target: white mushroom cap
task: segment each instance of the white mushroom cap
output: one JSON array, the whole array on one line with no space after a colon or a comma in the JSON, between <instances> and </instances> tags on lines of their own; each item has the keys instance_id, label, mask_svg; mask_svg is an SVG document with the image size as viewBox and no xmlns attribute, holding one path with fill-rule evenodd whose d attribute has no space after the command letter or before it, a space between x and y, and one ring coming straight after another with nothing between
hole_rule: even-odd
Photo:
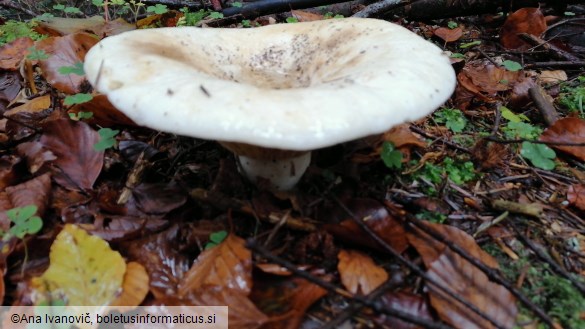
<instances>
[{"instance_id":1,"label":"white mushroom cap","mask_svg":"<svg viewBox=\"0 0 585 329\"><path fill-rule=\"evenodd\" d=\"M105 38L90 50L85 59L85 70L88 80L99 92L106 93L110 102L138 124L175 134L222 141L244 143L271 148L300 151L316 149L382 132L402 122L418 119L428 114L445 102L454 90L455 75L448 59L439 48L400 26L380 20L349 18L302 23L273 25L249 29L218 29L189 27L136 30Z\"/></svg>"}]
</instances>

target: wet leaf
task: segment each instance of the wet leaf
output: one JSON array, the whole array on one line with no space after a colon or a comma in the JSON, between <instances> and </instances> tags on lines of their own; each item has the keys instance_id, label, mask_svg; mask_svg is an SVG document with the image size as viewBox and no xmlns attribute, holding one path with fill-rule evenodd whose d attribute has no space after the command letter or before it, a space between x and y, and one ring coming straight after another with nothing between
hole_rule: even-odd
<instances>
[{"instance_id":1,"label":"wet leaf","mask_svg":"<svg viewBox=\"0 0 585 329\"><path fill-rule=\"evenodd\" d=\"M50 258L50 266L42 276L33 278L31 283L34 290L39 293L40 299L36 300L37 304L43 300L58 299L66 301L67 305L97 306L107 305L117 297L121 290L126 269L126 264L119 253L112 250L106 242L99 238L91 235L74 225L67 224L57 236L51 247Z\"/></svg>"},{"instance_id":2,"label":"wet leaf","mask_svg":"<svg viewBox=\"0 0 585 329\"><path fill-rule=\"evenodd\" d=\"M252 267L251 252L244 247L245 241L231 233L221 244L214 248L203 251L198 257L192 267L186 274L179 286L178 295L180 297L185 296L199 289L204 286L215 286L241 292L243 294L248 294L251 289L252 280L251 273Z\"/></svg>"},{"instance_id":3,"label":"wet leaf","mask_svg":"<svg viewBox=\"0 0 585 329\"><path fill-rule=\"evenodd\" d=\"M367 295L387 280L388 276L387 272L373 261L368 255L357 251L349 250L341 250L338 255L339 262L338 265L338 270L340 274L341 281L348 291L355 294Z\"/></svg>"},{"instance_id":4,"label":"wet leaf","mask_svg":"<svg viewBox=\"0 0 585 329\"><path fill-rule=\"evenodd\" d=\"M51 37L37 42L35 46L37 50L42 50L51 56L47 59L39 62L44 78L50 83L52 87L67 94L75 94L83 92L83 85L86 77L72 74L63 74L58 71L62 67L71 67L76 65L76 63L83 62L86 54L89 49L98 42L98 39L87 33L78 33L60 37Z\"/></svg>"},{"instance_id":5,"label":"wet leaf","mask_svg":"<svg viewBox=\"0 0 585 329\"><path fill-rule=\"evenodd\" d=\"M433 318L430 312L430 308L427 300L422 296L404 292L390 292L383 295L379 300L382 306L407 313L417 318L431 321ZM387 315L380 314L376 316L376 322L390 328L397 329L411 329L420 328L418 326Z\"/></svg>"},{"instance_id":6,"label":"wet leaf","mask_svg":"<svg viewBox=\"0 0 585 329\"><path fill-rule=\"evenodd\" d=\"M447 43L452 42L459 40L463 34L463 30L459 27L453 28L453 29L442 27L438 28L434 31L435 35L443 40Z\"/></svg>"},{"instance_id":7,"label":"wet leaf","mask_svg":"<svg viewBox=\"0 0 585 329\"><path fill-rule=\"evenodd\" d=\"M148 274L143 266L136 262L129 262L126 267L126 271L124 275L122 290L122 294L109 304L109 306L136 306L140 305L148 293L149 291L149 279Z\"/></svg>"},{"instance_id":8,"label":"wet leaf","mask_svg":"<svg viewBox=\"0 0 585 329\"><path fill-rule=\"evenodd\" d=\"M576 184L569 186L567 193L567 199L571 205L573 205L578 208L584 211L585 211L585 185L581 184Z\"/></svg>"},{"instance_id":9,"label":"wet leaf","mask_svg":"<svg viewBox=\"0 0 585 329\"><path fill-rule=\"evenodd\" d=\"M544 131L540 138L541 141L548 142L581 144L585 142L585 120L579 118L567 117L569 118L564 118L557 121L551 126ZM549 146L553 148L562 151L571 155L582 161L585 161L585 146L553 145Z\"/></svg>"},{"instance_id":10,"label":"wet leaf","mask_svg":"<svg viewBox=\"0 0 585 329\"><path fill-rule=\"evenodd\" d=\"M57 169L54 172L54 179L63 186L75 189L90 189L100 173L103 165L103 152L94 150L93 145L99 141L99 134L83 122L78 122L67 119L61 119L49 122L44 127L44 132L39 141L58 158L52 162Z\"/></svg>"},{"instance_id":11,"label":"wet leaf","mask_svg":"<svg viewBox=\"0 0 585 329\"><path fill-rule=\"evenodd\" d=\"M135 25L127 23L127 22L120 18L106 22L102 16L94 16L86 18L74 18L54 17L45 22L39 22L37 29L41 31L45 34L58 35L66 35L85 32L93 33L99 37L103 37L117 34L135 29Z\"/></svg>"},{"instance_id":12,"label":"wet leaf","mask_svg":"<svg viewBox=\"0 0 585 329\"><path fill-rule=\"evenodd\" d=\"M443 286L448 287L456 294L472 304L505 327L509 328L514 327L517 311L515 298L506 288L498 284L491 282L483 272L442 243L431 237L418 228L414 232L406 233L411 244L420 254L427 269L427 274ZM466 328L495 328L492 324L475 314L466 307L436 288L432 285L428 285L431 303L441 319L455 327ZM463 249L469 254L491 268L497 268L498 264L492 257L481 249L470 235L454 227L425 222L426 226L433 229L447 240Z\"/></svg>"},{"instance_id":13,"label":"wet leaf","mask_svg":"<svg viewBox=\"0 0 585 329\"><path fill-rule=\"evenodd\" d=\"M175 183L160 183L154 184L142 183L135 188L132 192L140 209L147 214L166 214L184 204L187 200L186 192Z\"/></svg>"},{"instance_id":14,"label":"wet leaf","mask_svg":"<svg viewBox=\"0 0 585 329\"><path fill-rule=\"evenodd\" d=\"M508 16L502 27L500 36L502 45L506 48L511 49L525 49L529 47L525 42L518 37L518 34L525 33L530 34L535 36L539 36L546 30L547 26L544 16L539 8L521 8Z\"/></svg>"},{"instance_id":15,"label":"wet leaf","mask_svg":"<svg viewBox=\"0 0 585 329\"><path fill-rule=\"evenodd\" d=\"M21 61L26 57L28 53L28 49L33 46L33 40L28 37L22 37L24 38L19 38L1 47L0 48L0 68L6 70L17 70L20 66Z\"/></svg>"}]
</instances>

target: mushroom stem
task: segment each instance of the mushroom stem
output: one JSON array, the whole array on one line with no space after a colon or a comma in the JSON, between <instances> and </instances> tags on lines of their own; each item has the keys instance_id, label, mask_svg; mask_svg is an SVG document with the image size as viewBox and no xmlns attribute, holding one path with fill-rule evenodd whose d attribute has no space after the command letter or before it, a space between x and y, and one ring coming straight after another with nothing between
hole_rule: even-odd
<instances>
[{"instance_id":1,"label":"mushroom stem","mask_svg":"<svg viewBox=\"0 0 585 329\"><path fill-rule=\"evenodd\" d=\"M259 179L265 179L270 181L270 186L276 190L290 190L296 185L310 164L311 156L310 151L294 157L284 158L277 157L260 159L241 155L237 156L242 171L251 182L257 183Z\"/></svg>"}]
</instances>

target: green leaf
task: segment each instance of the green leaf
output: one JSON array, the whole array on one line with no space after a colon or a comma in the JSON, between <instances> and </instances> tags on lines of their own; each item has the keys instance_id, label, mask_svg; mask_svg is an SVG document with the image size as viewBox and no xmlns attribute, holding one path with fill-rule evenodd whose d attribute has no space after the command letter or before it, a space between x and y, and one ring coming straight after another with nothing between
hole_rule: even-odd
<instances>
[{"instance_id":1,"label":"green leaf","mask_svg":"<svg viewBox=\"0 0 585 329\"><path fill-rule=\"evenodd\" d=\"M573 12L568 11L563 13L565 14L563 15L568 16L573 16L577 15Z\"/></svg>"},{"instance_id":2,"label":"green leaf","mask_svg":"<svg viewBox=\"0 0 585 329\"><path fill-rule=\"evenodd\" d=\"M114 137L119 133L119 130L113 130L109 128L101 128L101 129L97 131L100 136L100 140L98 143L94 144L94 149L97 151L102 151L112 147L116 145L116 141Z\"/></svg>"},{"instance_id":3,"label":"green leaf","mask_svg":"<svg viewBox=\"0 0 585 329\"><path fill-rule=\"evenodd\" d=\"M556 156L555 152L551 148L544 144L537 144L529 142L523 142L522 144L521 155L525 158L529 160L535 167L546 170L551 170L555 168L555 163L553 160Z\"/></svg>"},{"instance_id":4,"label":"green leaf","mask_svg":"<svg viewBox=\"0 0 585 329\"><path fill-rule=\"evenodd\" d=\"M74 113L69 113L69 117L73 120L78 121L84 119L89 119L93 117L93 112L86 112L80 111L82 112Z\"/></svg>"},{"instance_id":5,"label":"green leaf","mask_svg":"<svg viewBox=\"0 0 585 329\"><path fill-rule=\"evenodd\" d=\"M452 131L457 133L462 132L465 127L467 123L467 120L464 115L460 110L456 109L448 108L444 108L439 111L435 112L434 115L436 122L440 123L444 123L446 127Z\"/></svg>"},{"instance_id":6,"label":"green leaf","mask_svg":"<svg viewBox=\"0 0 585 329\"><path fill-rule=\"evenodd\" d=\"M516 123L526 121L524 122L529 122L530 120L529 119L526 115L522 114L516 115L518 114L513 113L511 110L506 107L502 106L500 109L502 117L506 119L511 122L515 122Z\"/></svg>"},{"instance_id":7,"label":"green leaf","mask_svg":"<svg viewBox=\"0 0 585 329\"><path fill-rule=\"evenodd\" d=\"M24 207L16 208L11 209L6 212L8 218L12 221L14 225L9 229L8 234L16 237L20 239L24 238L25 235L30 234L34 234L40 231L43 225L41 218L35 215L38 209L36 205L29 205Z\"/></svg>"},{"instance_id":8,"label":"green leaf","mask_svg":"<svg viewBox=\"0 0 585 329\"><path fill-rule=\"evenodd\" d=\"M82 62L77 62L72 66L67 66L59 67L58 70L59 73L65 75L73 74L77 75L82 76L85 74Z\"/></svg>"},{"instance_id":9,"label":"green leaf","mask_svg":"<svg viewBox=\"0 0 585 329\"><path fill-rule=\"evenodd\" d=\"M146 10L147 12L157 14L163 14L168 12L168 9L166 5L161 4L157 4L154 6L148 6Z\"/></svg>"},{"instance_id":10,"label":"green leaf","mask_svg":"<svg viewBox=\"0 0 585 329\"><path fill-rule=\"evenodd\" d=\"M469 48L474 46L479 45L482 43L480 40L477 40L472 42L461 44L459 47L463 49Z\"/></svg>"},{"instance_id":11,"label":"green leaf","mask_svg":"<svg viewBox=\"0 0 585 329\"><path fill-rule=\"evenodd\" d=\"M242 3L238 1L239 2L234 2L232 3L232 7L236 7L239 8L243 7L243 4Z\"/></svg>"},{"instance_id":12,"label":"green leaf","mask_svg":"<svg viewBox=\"0 0 585 329\"><path fill-rule=\"evenodd\" d=\"M64 10L65 13L78 14L82 14L81 10L75 7L65 7Z\"/></svg>"},{"instance_id":13,"label":"green leaf","mask_svg":"<svg viewBox=\"0 0 585 329\"><path fill-rule=\"evenodd\" d=\"M465 56L463 54L459 53L453 53L449 56L452 58L463 59L465 59Z\"/></svg>"},{"instance_id":14,"label":"green leaf","mask_svg":"<svg viewBox=\"0 0 585 329\"><path fill-rule=\"evenodd\" d=\"M27 59L32 60L45 60L49 58L49 55L43 50L38 50L34 47L31 47L27 49L29 52L29 53L26 57Z\"/></svg>"},{"instance_id":15,"label":"green leaf","mask_svg":"<svg viewBox=\"0 0 585 329\"><path fill-rule=\"evenodd\" d=\"M206 245L204 249L206 250L214 247L218 245L225 240L225 239L228 235L227 231L222 230L222 231L215 232L210 234L210 240Z\"/></svg>"},{"instance_id":16,"label":"green leaf","mask_svg":"<svg viewBox=\"0 0 585 329\"><path fill-rule=\"evenodd\" d=\"M53 9L57 10L62 11L65 9L65 5L61 4L55 4L57 5L53 5Z\"/></svg>"},{"instance_id":17,"label":"green leaf","mask_svg":"<svg viewBox=\"0 0 585 329\"><path fill-rule=\"evenodd\" d=\"M66 106L84 103L89 101L93 99L93 97L91 94L83 93L78 93L78 94L66 96L64 100L64 105L68 105Z\"/></svg>"},{"instance_id":18,"label":"green leaf","mask_svg":"<svg viewBox=\"0 0 585 329\"><path fill-rule=\"evenodd\" d=\"M509 138L515 138L534 139L538 137L542 133L542 129L534 126L530 124L523 122L510 122L503 128L505 135Z\"/></svg>"},{"instance_id":19,"label":"green leaf","mask_svg":"<svg viewBox=\"0 0 585 329\"><path fill-rule=\"evenodd\" d=\"M517 71L522 70L522 67L520 63L513 61L509 60L505 60L502 64L506 70L514 72Z\"/></svg>"},{"instance_id":20,"label":"green leaf","mask_svg":"<svg viewBox=\"0 0 585 329\"><path fill-rule=\"evenodd\" d=\"M457 23L453 21L449 21L447 24L448 28L453 29L455 29L458 25Z\"/></svg>"},{"instance_id":21,"label":"green leaf","mask_svg":"<svg viewBox=\"0 0 585 329\"><path fill-rule=\"evenodd\" d=\"M104 3L103 0L92 0L92 4L95 6L102 7Z\"/></svg>"},{"instance_id":22,"label":"green leaf","mask_svg":"<svg viewBox=\"0 0 585 329\"><path fill-rule=\"evenodd\" d=\"M381 158L386 166L391 169L395 168L397 169L401 168L403 156L401 152L395 149L394 145L390 142L385 141L382 146Z\"/></svg>"},{"instance_id":23,"label":"green leaf","mask_svg":"<svg viewBox=\"0 0 585 329\"><path fill-rule=\"evenodd\" d=\"M215 19L220 19L224 17L223 13L217 12L211 12L209 15L210 18Z\"/></svg>"},{"instance_id":24,"label":"green leaf","mask_svg":"<svg viewBox=\"0 0 585 329\"><path fill-rule=\"evenodd\" d=\"M250 27L251 27L251 21L246 19L241 21L242 26L247 28Z\"/></svg>"},{"instance_id":25,"label":"green leaf","mask_svg":"<svg viewBox=\"0 0 585 329\"><path fill-rule=\"evenodd\" d=\"M298 23L298 19L295 17L287 17L286 20L287 23Z\"/></svg>"}]
</instances>

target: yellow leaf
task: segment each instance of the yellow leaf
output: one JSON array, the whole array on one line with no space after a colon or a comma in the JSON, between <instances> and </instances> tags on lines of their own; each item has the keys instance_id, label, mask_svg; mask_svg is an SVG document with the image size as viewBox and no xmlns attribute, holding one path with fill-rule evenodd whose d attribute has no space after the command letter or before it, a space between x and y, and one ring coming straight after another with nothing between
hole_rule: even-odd
<instances>
[{"instance_id":1,"label":"yellow leaf","mask_svg":"<svg viewBox=\"0 0 585 329\"><path fill-rule=\"evenodd\" d=\"M47 296L52 300L61 300L72 306L92 306L107 305L118 296L121 290L126 268L126 264L121 255L110 248L107 242L96 236L91 235L74 225L67 224L58 235L52 245L50 252L50 266L43 275L32 279L32 286L47 302ZM37 304L44 300L37 300Z\"/></svg>"}]
</instances>

